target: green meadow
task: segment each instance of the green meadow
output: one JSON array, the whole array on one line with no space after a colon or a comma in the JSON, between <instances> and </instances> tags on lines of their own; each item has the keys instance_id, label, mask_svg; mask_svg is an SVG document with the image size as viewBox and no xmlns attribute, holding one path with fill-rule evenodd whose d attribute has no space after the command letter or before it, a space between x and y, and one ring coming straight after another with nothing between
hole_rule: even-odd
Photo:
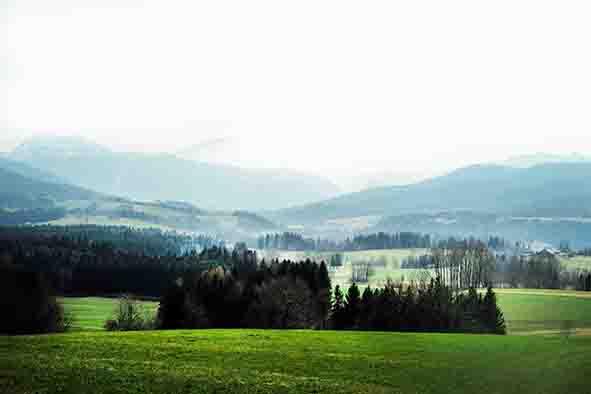
<instances>
[{"instance_id":1,"label":"green meadow","mask_svg":"<svg viewBox=\"0 0 591 394\"><path fill-rule=\"evenodd\" d=\"M562 332L566 330L574 330L581 333L591 333L591 293L565 290L510 289L496 289L499 304L505 316L510 334L525 333L549 333Z\"/></svg>"},{"instance_id":2,"label":"green meadow","mask_svg":"<svg viewBox=\"0 0 591 394\"><path fill-rule=\"evenodd\" d=\"M587 256L577 256L569 258L561 258L561 263L562 261L563 266L570 270L574 270L591 271L591 257Z\"/></svg>"},{"instance_id":3,"label":"green meadow","mask_svg":"<svg viewBox=\"0 0 591 394\"><path fill-rule=\"evenodd\" d=\"M213 330L161 331L122 333L81 332L68 334L0 338L0 393L15 394L42 393L293 393L491 393L588 393L591 373L591 337L531 336L506 336L308 331Z\"/></svg>"},{"instance_id":4,"label":"green meadow","mask_svg":"<svg viewBox=\"0 0 591 394\"><path fill-rule=\"evenodd\" d=\"M507 289L496 289L498 300L507 322L509 334L543 334L560 333L567 329L577 333L591 333L591 293L565 290ZM69 297L60 299L66 309L73 317L73 331L102 331L106 320L112 317L117 307L117 299L111 298L88 297L82 298ZM148 301L140 301L146 314L155 315L158 306L158 302Z\"/></svg>"},{"instance_id":5,"label":"green meadow","mask_svg":"<svg viewBox=\"0 0 591 394\"><path fill-rule=\"evenodd\" d=\"M0 337L0 394L59 393L410 393L508 393L589 393L591 368L591 293L557 290L512 290L498 289L497 294L509 326L509 336L364 332L342 331L204 330L121 332L102 332L104 321L112 316L118 300L109 298L62 298L63 307L75 317L74 331L66 334L9 337ZM146 312L155 314L156 302L142 302ZM549 335L565 333L564 321L572 322L574 329L567 335Z\"/></svg>"},{"instance_id":6,"label":"green meadow","mask_svg":"<svg viewBox=\"0 0 591 394\"><path fill-rule=\"evenodd\" d=\"M63 297L60 301L73 320L72 327L72 331L99 331L104 330L105 321L113 317L118 305L118 298L84 297ZM158 302L140 301L141 304L146 313L153 315L156 311L158 306Z\"/></svg>"}]
</instances>

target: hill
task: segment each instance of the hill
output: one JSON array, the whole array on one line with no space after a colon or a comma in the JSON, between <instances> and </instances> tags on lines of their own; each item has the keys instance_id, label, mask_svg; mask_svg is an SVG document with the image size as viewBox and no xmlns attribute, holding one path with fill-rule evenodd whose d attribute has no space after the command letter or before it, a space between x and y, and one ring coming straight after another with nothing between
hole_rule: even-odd
<instances>
[{"instance_id":1,"label":"hill","mask_svg":"<svg viewBox=\"0 0 591 394\"><path fill-rule=\"evenodd\" d=\"M68 184L45 181L42 179L57 179L46 173L21 163L0 160L0 225L13 225L47 223L62 225L91 224L104 225L120 225L147 228L152 227L216 234L233 241L254 239L259 232L278 230L277 226L272 222L254 213L246 211L209 211L198 208L189 203L176 201L164 201L142 202L103 194ZM28 177L4 168L6 162L9 168L16 167L20 172L32 176Z\"/></svg>"},{"instance_id":2,"label":"hill","mask_svg":"<svg viewBox=\"0 0 591 394\"><path fill-rule=\"evenodd\" d=\"M59 203L71 200L93 200L101 197L99 194L92 191L70 185L48 182L23 176L15 172L2 168L2 163L0 163L0 184L2 187L0 190L0 208L9 209L20 209L49 208L54 207Z\"/></svg>"},{"instance_id":3,"label":"hill","mask_svg":"<svg viewBox=\"0 0 591 394\"><path fill-rule=\"evenodd\" d=\"M64 137L28 141L16 148L8 157L51 172L72 184L110 194L137 200L172 200L183 199L206 209L232 210L237 209L251 210L276 209L322 200L336 195L338 188L322 178L277 170L250 170L226 165L198 162L167 154L149 154L113 152L103 147L83 140Z\"/></svg>"},{"instance_id":4,"label":"hill","mask_svg":"<svg viewBox=\"0 0 591 394\"><path fill-rule=\"evenodd\" d=\"M67 183L63 179L53 174L36 168L26 164L27 163L11 160L6 158L0 155L0 169L2 169L15 173L24 177L39 181L53 183Z\"/></svg>"},{"instance_id":5,"label":"hill","mask_svg":"<svg viewBox=\"0 0 591 394\"><path fill-rule=\"evenodd\" d=\"M197 330L192 331L165 331L114 333L80 333L0 338L0 392L15 394L36 392L89 393L126 393L130 392L175 393L438 393L444 392L504 394L516 387L520 393L588 393L590 369L588 354L591 350L591 336L569 338L532 336L503 336L358 332L248 330Z\"/></svg>"},{"instance_id":6,"label":"hill","mask_svg":"<svg viewBox=\"0 0 591 394\"><path fill-rule=\"evenodd\" d=\"M578 162L576 163L549 163L527 168L517 168L494 165L482 165L463 168L446 175L411 185L369 189L361 192L344 195L326 201L278 211L277 217L288 223L300 223L304 221L319 221L336 218L355 217L374 215L381 216L467 210L495 214L523 216L574 217L591 216L591 163Z\"/></svg>"}]
</instances>

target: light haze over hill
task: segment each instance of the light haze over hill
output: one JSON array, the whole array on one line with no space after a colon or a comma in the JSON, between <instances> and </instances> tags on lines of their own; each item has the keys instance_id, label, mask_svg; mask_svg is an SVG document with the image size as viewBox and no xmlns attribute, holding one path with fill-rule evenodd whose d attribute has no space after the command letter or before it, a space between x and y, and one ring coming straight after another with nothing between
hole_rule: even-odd
<instances>
[{"instance_id":1,"label":"light haze over hill","mask_svg":"<svg viewBox=\"0 0 591 394\"><path fill-rule=\"evenodd\" d=\"M99 145L79 138L62 137L29 140L18 147L6 157L49 171L72 184L109 194L138 200L183 200L191 202L202 208L228 210L241 209L252 210L275 209L317 201L333 197L338 193L338 188L327 180L319 177L299 174L292 171L262 169L243 169L227 165L211 164L182 159L170 154L129 153L112 151Z\"/></svg>"}]
</instances>

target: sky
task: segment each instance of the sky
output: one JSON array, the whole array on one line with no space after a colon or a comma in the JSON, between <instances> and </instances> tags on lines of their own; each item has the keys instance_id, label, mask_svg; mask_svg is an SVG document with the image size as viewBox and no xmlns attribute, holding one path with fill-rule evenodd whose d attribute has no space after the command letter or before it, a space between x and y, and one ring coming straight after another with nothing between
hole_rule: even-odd
<instances>
[{"instance_id":1,"label":"sky","mask_svg":"<svg viewBox=\"0 0 591 394\"><path fill-rule=\"evenodd\" d=\"M262 1L0 0L0 148L12 146L34 135L78 135L116 149L155 152L178 152L203 142L222 138L231 143L222 160L249 167L288 168L312 173L344 177L354 174L390 172L420 176L479 162L497 161L511 156L536 153L591 153L591 4L587 1L320 1Z\"/></svg>"}]
</instances>

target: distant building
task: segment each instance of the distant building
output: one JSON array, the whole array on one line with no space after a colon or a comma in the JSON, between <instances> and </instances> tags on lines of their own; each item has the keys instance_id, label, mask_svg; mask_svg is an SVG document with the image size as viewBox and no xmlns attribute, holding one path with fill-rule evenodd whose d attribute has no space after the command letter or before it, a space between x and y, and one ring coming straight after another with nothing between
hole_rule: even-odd
<instances>
[{"instance_id":1,"label":"distant building","mask_svg":"<svg viewBox=\"0 0 591 394\"><path fill-rule=\"evenodd\" d=\"M545 248L534 255L540 257L549 258L558 257L562 255L562 252L556 249L552 248Z\"/></svg>"}]
</instances>

